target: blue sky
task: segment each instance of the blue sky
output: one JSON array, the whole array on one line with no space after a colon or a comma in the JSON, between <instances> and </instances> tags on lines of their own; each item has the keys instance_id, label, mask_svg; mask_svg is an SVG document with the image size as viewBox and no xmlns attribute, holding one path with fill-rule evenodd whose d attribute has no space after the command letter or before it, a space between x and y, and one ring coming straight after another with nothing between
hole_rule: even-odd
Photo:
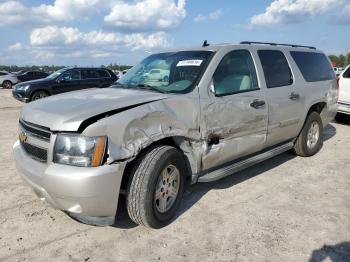
<instances>
[{"instance_id":1,"label":"blue sky","mask_svg":"<svg viewBox=\"0 0 350 262\"><path fill-rule=\"evenodd\" d=\"M37 65L51 64L60 65L99 65L112 63L133 64L150 53L174 47L199 45L206 39L211 43L236 43L243 40L291 43L315 46L329 54L337 54L350 52L350 0L248 0L242 1L222 0L214 1L192 0L49 0L42 1L33 0L0 0L0 64Z\"/></svg>"}]
</instances>

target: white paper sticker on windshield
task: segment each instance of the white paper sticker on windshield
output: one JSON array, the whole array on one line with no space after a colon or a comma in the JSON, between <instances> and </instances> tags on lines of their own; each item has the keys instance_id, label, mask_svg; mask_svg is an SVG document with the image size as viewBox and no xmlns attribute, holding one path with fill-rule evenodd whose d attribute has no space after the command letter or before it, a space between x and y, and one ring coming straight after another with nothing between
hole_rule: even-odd
<instances>
[{"instance_id":1,"label":"white paper sticker on windshield","mask_svg":"<svg viewBox=\"0 0 350 262\"><path fill-rule=\"evenodd\" d=\"M183 61L179 61L177 65L177 67L182 66L200 66L203 61L204 60L181 60Z\"/></svg>"}]
</instances>

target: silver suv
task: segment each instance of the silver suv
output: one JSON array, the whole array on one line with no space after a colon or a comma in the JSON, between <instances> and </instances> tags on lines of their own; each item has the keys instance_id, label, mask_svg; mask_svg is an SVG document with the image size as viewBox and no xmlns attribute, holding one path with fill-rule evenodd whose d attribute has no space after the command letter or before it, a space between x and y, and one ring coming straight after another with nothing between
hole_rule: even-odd
<instances>
[{"instance_id":1,"label":"silver suv","mask_svg":"<svg viewBox=\"0 0 350 262\"><path fill-rule=\"evenodd\" d=\"M138 224L154 228L160 228L167 224L176 216L186 185L217 180L264 160L291 149L299 156L308 157L318 152L322 145L322 130L335 115L337 108L337 85L335 75L329 60L322 52L311 47L250 42L234 45L209 45L205 43L202 47L172 51L151 55L135 66L111 88L90 90L68 93L28 104L22 110L19 122L19 139L12 148L18 172L34 190L38 197L83 222L96 225L109 225L114 223L120 193L125 194L128 213L132 220ZM155 69L169 72L167 76L158 80L143 78L144 74Z\"/></svg>"}]
</instances>

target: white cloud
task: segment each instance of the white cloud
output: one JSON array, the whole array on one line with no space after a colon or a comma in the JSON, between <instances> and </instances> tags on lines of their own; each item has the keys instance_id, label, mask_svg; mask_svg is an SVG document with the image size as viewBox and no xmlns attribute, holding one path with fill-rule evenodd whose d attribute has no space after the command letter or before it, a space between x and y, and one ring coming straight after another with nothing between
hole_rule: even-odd
<instances>
[{"instance_id":1,"label":"white cloud","mask_svg":"<svg viewBox=\"0 0 350 262\"><path fill-rule=\"evenodd\" d=\"M81 19L89 17L90 15L98 12L99 8L104 7L104 1L98 0L56 0L53 5L49 5L43 4L37 7L33 7L32 11L34 15L40 17L44 20L53 21L67 21L67 20L71 21L75 19Z\"/></svg>"},{"instance_id":2,"label":"white cloud","mask_svg":"<svg viewBox=\"0 0 350 262\"><path fill-rule=\"evenodd\" d=\"M37 28L32 31L30 35L30 41L32 46L51 46L88 45L93 45L97 46L104 45L115 45L130 48L133 50L138 50L144 48L150 49L155 48L164 48L170 45L167 35L163 32L158 32L150 34L141 33L125 34L112 32L94 31L85 33L76 28L67 27L47 26L48 27Z\"/></svg>"},{"instance_id":3,"label":"white cloud","mask_svg":"<svg viewBox=\"0 0 350 262\"><path fill-rule=\"evenodd\" d=\"M337 14L337 16L333 19L337 22L336 23L341 25L342 24L350 24L350 4L347 4L339 14Z\"/></svg>"},{"instance_id":4,"label":"white cloud","mask_svg":"<svg viewBox=\"0 0 350 262\"><path fill-rule=\"evenodd\" d=\"M8 45L8 50L12 51L16 51L23 50L24 48L24 46L20 43L18 42L13 44L9 46Z\"/></svg>"},{"instance_id":5,"label":"white cloud","mask_svg":"<svg viewBox=\"0 0 350 262\"><path fill-rule=\"evenodd\" d=\"M222 15L223 14L222 10L216 10L212 12L206 16L205 16L201 14L197 15L194 19L195 22L201 22L209 20L215 20L219 19Z\"/></svg>"},{"instance_id":6,"label":"white cloud","mask_svg":"<svg viewBox=\"0 0 350 262\"><path fill-rule=\"evenodd\" d=\"M336 7L344 4L346 0L274 0L266 9L264 13L253 16L250 21L250 24L254 26L257 25L267 25L284 24L297 23L305 20L310 17L320 14L326 13Z\"/></svg>"},{"instance_id":7,"label":"white cloud","mask_svg":"<svg viewBox=\"0 0 350 262\"><path fill-rule=\"evenodd\" d=\"M110 13L104 17L104 21L115 28L132 30L152 30L150 31L163 30L173 28L179 25L186 15L185 4L185 0L178 0L178 3L174 0L143 0L130 3L123 1L118 1L113 7Z\"/></svg>"},{"instance_id":8,"label":"white cloud","mask_svg":"<svg viewBox=\"0 0 350 262\"><path fill-rule=\"evenodd\" d=\"M24 22L25 18L24 14L28 12L28 8L24 6L24 5L17 1L5 1L7 2L0 3L0 18L1 16L0 22L0 26L4 26L5 25L19 23Z\"/></svg>"}]
</instances>

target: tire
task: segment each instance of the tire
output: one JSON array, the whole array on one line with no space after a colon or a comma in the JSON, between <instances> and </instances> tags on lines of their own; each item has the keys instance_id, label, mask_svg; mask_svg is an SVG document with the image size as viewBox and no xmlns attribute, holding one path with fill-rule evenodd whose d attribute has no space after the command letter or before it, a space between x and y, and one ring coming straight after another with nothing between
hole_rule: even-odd
<instances>
[{"instance_id":1,"label":"tire","mask_svg":"<svg viewBox=\"0 0 350 262\"><path fill-rule=\"evenodd\" d=\"M322 120L320 116L317 112L312 112L308 117L301 132L297 138L294 147L294 151L296 155L303 157L307 157L312 156L318 152L321 148L323 144L323 127Z\"/></svg>"},{"instance_id":2,"label":"tire","mask_svg":"<svg viewBox=\"0 0 350 262\"><path fill-rule=\"evenodd\" d=\"M43 91L37 91L36 93L35 91L31 97L31 101L35 101L49 96L49 94L47 92Z\"/></svg>"},{"instance_id":3,"label":"tire","mask_svg":"<svg viewBox=\"0 0 350 262\"><path fill-rule=\"evenodd\" d=\"M12 89L12 85L13 85L11 81L7 80L5 80L2 85L4 89Z\"/></svg>"},{"instance_id":4,"label":"tire","mask_svg":"<svg viewBox=\"0 0 350 262\"><path fill-rule=\"evenodd\" d=\"M170 146L162 145L151 148L138 159L132 169L129 180L127 190L127 196L126 201L128 213L131 219L137 224L152 228L160 228L165 226L170 223L175 216L177 210L181 202L185 186L185 182L186 166L183 154L177 149ZM173 182L171 182L169 173L173 174ZM170 194L177 190L177 194ZM167 180L165 184L163 180ZM164 172L167 175L163 176Z\"/></svg>"}]
</instances>

